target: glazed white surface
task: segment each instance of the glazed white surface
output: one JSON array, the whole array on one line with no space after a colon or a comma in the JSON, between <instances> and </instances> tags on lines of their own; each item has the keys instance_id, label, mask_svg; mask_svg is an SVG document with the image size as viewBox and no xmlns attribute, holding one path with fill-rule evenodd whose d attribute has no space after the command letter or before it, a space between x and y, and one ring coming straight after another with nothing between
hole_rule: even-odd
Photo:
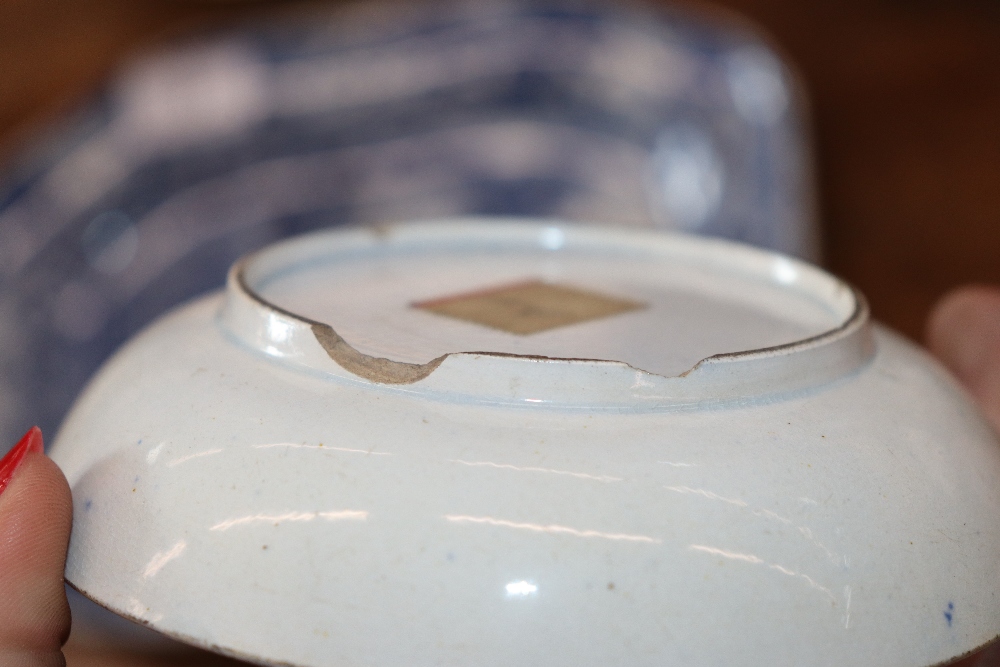
<instances>
[{"instance_id":1,"label":"glazed white surface","mask_svg":"<svg viewBox=\"0 0 1000 667\"><path fill-rule=\"evenodd\" d=\"M411 256L392 255L371 260L339 261L281 276L259 291L263 297L282 308L320 322L335 322L337 332L363 353L411 363L426 363L441 355L461 351L488 351L512 354L585 359L613 359L662 376L678 375L690 369L700 360L717 353L772 347L817 335L840 324L835 315L804 296L762 286L768 308L747 306L739 301L741 275L727 276L730 283L711 291L701 284L689 285L691 271L672 266L657 256L594 257L585 252L524 251L521 247L498 252L468 253L456 258L453 252L421 253ZM631 312L524 336L450 318L412 307L411 303L523 282L533 278L639 302L644 306Z\"/></svg>"},{"instance_id":2,"label":"glazed white surface","mask_svg":"<svg viewBox=\"0 0 1000 667\"><path fill-rule=\"evenodd\" d=\"M96 378L61 430L52 452L74 488L75 516L67 579L109 608L190 641L257 661L299 665L857 665L929 666L976 648L1000 634L1000 483L1000 448L994 434L951 380L922 352L887 330L875 330L874 357L822 385L775 394L628 409L619 404L490 402L419 388L436 377L402 387L381 385L327 370L254 348L231 331L244 320L220 318L225 299L216 294L172 313L123 349ZM455 358L487 375L515 372L499 358ZM593 380L607 368L583 367ZM553 369L538 359L532 373Z\"/></svg>"},{"instance_id":3,"label":"glazed white surface","mask_svg":"<svg viewBox=\"0 0 1000 667\"><path fill-rule=\"evenodd\" d=\"M850 313L841 312L844 304L817 293L832 286L807 284L798 274L816 271L798 261L745 249L726 241L702 241L691 246L678 237L670 243L649 243L649 235L622 233L614 244L608 234L589 230L491 223L492 233L453 238L422 225L392 231L395 243L372 243L370 232L343 233L334 248L308 237L287 242L269 253L276 258L295 257L270 271L266 268L274 259L262 258L256 281L258 294L281 308L316 321L330 323L353 347L368 355L422 365L443 354L472 351L568 358L615 360L663 376L679 375L713 354L771 347L818 335L839 325ZM411 306L417 302L529 281L539 280L639 302L646 306L628 313L524 336L437 315ZM730 260L723 271L709 261L711 253L723 249L731 255L746 254L742 262Z\"/></svg>"}]
</instances>

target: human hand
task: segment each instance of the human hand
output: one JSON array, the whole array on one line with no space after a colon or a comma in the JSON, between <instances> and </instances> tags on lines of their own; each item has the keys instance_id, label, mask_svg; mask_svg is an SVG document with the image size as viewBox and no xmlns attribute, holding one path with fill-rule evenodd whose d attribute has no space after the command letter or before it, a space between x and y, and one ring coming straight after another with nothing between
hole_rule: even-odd
<instances>
[{"instance_id":1,"label":"human hand","mask_svg":"<svg viewBox=\"0 0 1000 667\"><path fill-rule=\"evenodd\" d=\"M70 632L70 614L63 578L72 517L70 488L59 468L43 454L41 433L33 428L0 462L0 667L44 667L68 665L73 667L235 667L244 663L193 649L172 651L166 654L148 654L113 646L67 645L65 659L61 649Z\"/></svg>"},{"instance_id":2,"label":"human hand","mask_svg":"<svg viewBox=\"0 0 1000 667\"><path fill-rule=\"evenodd\" d=\"M1000 288L987 286L967 286L951 292L938 302L927 321L926 342L931 351L952 371L971 393L988 419L1000 430Z\"/></svg>"},{"instance_id":3,"label":"human hand","mask_svg":"<svg viewBox=\"0 0 1000 667\"><path fill-rule=\"evenodd\" d=\"M7 667L44 667L65 665L61 647L68 637L70 626L70 614L63 581L63 576L72 518L70 489L60 469L43 454L41 433L36 427L0 461L0 665Z\"/></svg>"},{"instance_id":4,"label":"human hand","mask_svg":"<svg viewBox=\"0 0 1000 667\"><path fill-rule=\"evenodd\" d=\"M937 303L928 319L926 333L926 341L929 348L958 378L970 392L988 419L1000 432L1000 288L985 286L966 286L949 293ZM995 645L981 654L959 663L955 667L992 667L1000 664L1000 645Z\"/></svg>"}]
</instances>

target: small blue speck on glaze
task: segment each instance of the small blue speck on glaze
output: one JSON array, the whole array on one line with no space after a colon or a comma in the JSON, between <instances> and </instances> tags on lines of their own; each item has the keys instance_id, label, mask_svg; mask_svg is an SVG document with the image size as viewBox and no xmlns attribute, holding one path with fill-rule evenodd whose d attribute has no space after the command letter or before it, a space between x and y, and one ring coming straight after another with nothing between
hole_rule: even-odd
<instances>
[{"instance_id":1,"label":"small blue speck on glaze","mask_svg":"<svg viewBox=\"0 0 1000 667\"><path fill-rule=\"evenodd\" d=\"M137 444L140 445L142 444L143 440L141 439L139 439Z\"/></svg>"},{"instance_id":2,"label":"small blue speck on glaze","mask_svg":"<svg viewBox=\"0 0 1000 667\"><path fill-rule=\"evenodd\" d=\"M84 507L85 511L89 511L91 509L92 505L92 499L87 499L84 504Z\"/></svg>"},{"instance_id":3,"label":"small blue speck on glaze","mask_svg":"<svg viewBox=\"0 0 1000 667\"><path fill-rule=\"evenodd\" d=\"M946 611L944 611L944 616L947 622L949 627L951 627L953 622L953 618L954 604L951 602L949 602Z\"/></svg>"},{"instance_id":4,"label":"small blue speck on glaze","mask_svg":"<svg viewBox=\"0 0 1000 667\"><path fill-rule=\"evenodd\" d=\"M134 483L137 483L139 481L140 477L138 476L136 476L134 480Z\"/></svg>"},{"instance_id":5,"label":"small blue speck on glaze","mask_svg":"<svg viewBox=\"0 0 1000 667\"><path fill-rule=\"evenodd\" d=\"M446 556L447 560L449 561L453 561L455 560L455 556L453 552L448 552Z\"/></svg>"}]
</instances>

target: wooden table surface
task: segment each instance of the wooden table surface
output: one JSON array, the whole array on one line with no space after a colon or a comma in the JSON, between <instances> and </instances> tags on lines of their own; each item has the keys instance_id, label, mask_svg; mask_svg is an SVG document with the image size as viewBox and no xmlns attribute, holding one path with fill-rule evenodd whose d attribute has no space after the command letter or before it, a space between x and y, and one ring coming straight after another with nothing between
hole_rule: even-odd
<instances>
[{"instance_id":1,"label":"wooden table surface","mask_svg":"<svg viewBox=\"0 0 1000 667\"><path fill-rule=\"evenodd\" d=\"M859 286L868 295L877 318L919 340L929 306L948 289L966 282L1000 282L1000 4L994 0L722 0L716 4L743 14L764 28L799 71L811 96L827 267ZM255 14L287 10L290 3L186 2L177 0L6 0L0 3L0 165L42 125L80 100L125 58L181 35ZM70 666L167 665L177 660L122 658L118 661L80 644L71 644ZM192 665L237 664L205 654L190 654L181 662Z\"/></svg>"}]
</instances>

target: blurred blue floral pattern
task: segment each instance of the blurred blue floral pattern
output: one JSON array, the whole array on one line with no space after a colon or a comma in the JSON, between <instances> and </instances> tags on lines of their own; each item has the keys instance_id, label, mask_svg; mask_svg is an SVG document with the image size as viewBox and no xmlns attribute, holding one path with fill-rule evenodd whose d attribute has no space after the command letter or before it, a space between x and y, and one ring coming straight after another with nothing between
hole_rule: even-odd
<instances>
[{"instance_id":1,"label":"blurred blue floral pattern","mask_svg":"<svg viewBox=\"0 0 1000 667\"><path fill-rule=\"evenodd\" d=\"M531 216L680 230L735 239L809 258L816 255L811 169L800 94L788 69L759 35L736 21L675 11L649 11L605 3L494 1L333 6L202 36L130 64L92 101L38 143L0 182L0 444L9 443L36 422L50 435L88 378L121 343L165 310L221 284L234 259L284 236L332 226L472 215Z\"/></svg>"}]
</instances>

